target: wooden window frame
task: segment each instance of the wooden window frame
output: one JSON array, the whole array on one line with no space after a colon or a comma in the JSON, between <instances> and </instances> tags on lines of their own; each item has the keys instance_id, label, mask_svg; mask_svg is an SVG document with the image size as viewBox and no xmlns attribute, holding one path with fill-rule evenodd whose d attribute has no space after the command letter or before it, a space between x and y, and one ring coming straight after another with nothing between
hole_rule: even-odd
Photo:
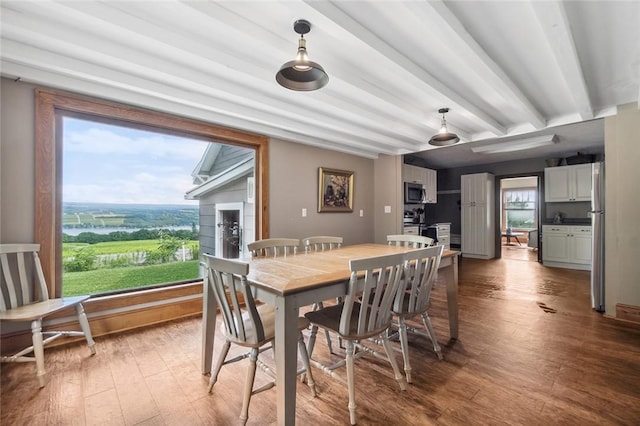
<instances>
[{"instance_id":1,"label":"wooden window frame","mask_svg":"<svg viewBox=\"0 0 640 426\"><path fill-rule=\"evenodd\" d=\"M218 126L213 124L156 111L89 97L52 90L35 89L35 214L34 233L35 241L40 244L40 258L50 294L60 298L62 291L62 233L61 229L62 211L62 144L58 142L62 137L62 115L88 115L100 120L115 120L127 122L133 126L151 127L170 133L179 133L227 144L253 149L255 153L256 221L256 238L268 238L269 209L268 172L268 137Z\"/></svg>"}]
</instances>

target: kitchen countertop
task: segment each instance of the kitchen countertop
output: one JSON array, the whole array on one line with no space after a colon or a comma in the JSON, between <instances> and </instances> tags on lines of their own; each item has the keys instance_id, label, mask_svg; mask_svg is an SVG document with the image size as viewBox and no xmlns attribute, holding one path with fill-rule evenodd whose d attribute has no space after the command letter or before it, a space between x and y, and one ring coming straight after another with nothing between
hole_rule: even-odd
<instances>
[{"instance_id":1,"label":"kitchen countertop","mask_svg":"<svg viewBox=\"0 0 640 426\"><path fill-rule=\"evenodd\" d=\"M570 225L585 226L590 225L592 224L590 219L584 218L576 218L574 219L570 218L566 218L560 223L554 223L553 220L548 220L543 222L543 225Z\"/></svg>"}]
</instances>

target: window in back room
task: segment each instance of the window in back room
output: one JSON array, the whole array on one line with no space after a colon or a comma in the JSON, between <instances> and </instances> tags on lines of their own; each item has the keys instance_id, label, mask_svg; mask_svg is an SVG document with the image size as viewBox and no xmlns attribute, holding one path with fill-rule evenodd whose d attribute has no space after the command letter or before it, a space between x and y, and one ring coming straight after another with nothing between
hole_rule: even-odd
<instances>
[{"instance_id":1,"label":"window in back room","mask_svg":"<svg viewBox=\"0 0 640 426\"><path fill-rule=\"evenodd\" d=\"M521 233L525 233L538 228L537 216L538 192L537 194L538 177L529 177L506 179L501 179L501 230L504 234L509 231Z\"/></svg>"}]
</instances>

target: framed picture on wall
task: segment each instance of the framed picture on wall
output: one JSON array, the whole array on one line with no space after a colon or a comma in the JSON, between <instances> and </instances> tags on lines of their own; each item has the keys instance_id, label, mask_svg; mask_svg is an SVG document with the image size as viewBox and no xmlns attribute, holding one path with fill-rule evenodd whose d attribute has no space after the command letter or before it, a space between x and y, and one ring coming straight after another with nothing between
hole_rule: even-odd
<instances>
[{"instance_id":1,"label":"framed picture on wall","mask_svg":"<svg viewBox=\"0 0 640 426\"><path fill-rule=\"evenodd\" d=\"M353 212L354 182L354 172L320 167L318 180L319 184L318 189L318 212Z\"/></svg>"}]
</instances>

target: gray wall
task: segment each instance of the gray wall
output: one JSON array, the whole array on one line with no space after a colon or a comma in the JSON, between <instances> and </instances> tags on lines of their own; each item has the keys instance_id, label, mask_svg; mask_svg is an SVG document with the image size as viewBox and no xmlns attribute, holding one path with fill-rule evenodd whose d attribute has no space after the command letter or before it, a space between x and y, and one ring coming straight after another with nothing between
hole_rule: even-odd
<instances>
[{"instance_id":1,"label":"gray wall","mask_svg":"<svg viewBox=\"0 0 640 426\"><path fill-rule=\"evenodd\" d=\"M2 78L0 82L0 216L0 243L6 243L33 242L35 213L34 208L34 189L35 185L34 168L34 146L35 142L34 119L34 90L35 86Z\"/></svg>"},{"instance_id":2,"label":"gray wall","mask_svg":"<svg viewBox=\"0 0 640 426\"><path fill-rule=\"evenodd\" d=\"M315 235L329 235L342 236L346 245L373 241L374 160L290 142L273 139L270 142L270 160L269 179L270 204L269 231L270 237L302 238ZM318 213L318 167L354 171L354 190L353 213ZM307 217L302 217L302 208L307 208ZM363 209L363 216L358 215Z\"/></svg>"}]
</instances>

